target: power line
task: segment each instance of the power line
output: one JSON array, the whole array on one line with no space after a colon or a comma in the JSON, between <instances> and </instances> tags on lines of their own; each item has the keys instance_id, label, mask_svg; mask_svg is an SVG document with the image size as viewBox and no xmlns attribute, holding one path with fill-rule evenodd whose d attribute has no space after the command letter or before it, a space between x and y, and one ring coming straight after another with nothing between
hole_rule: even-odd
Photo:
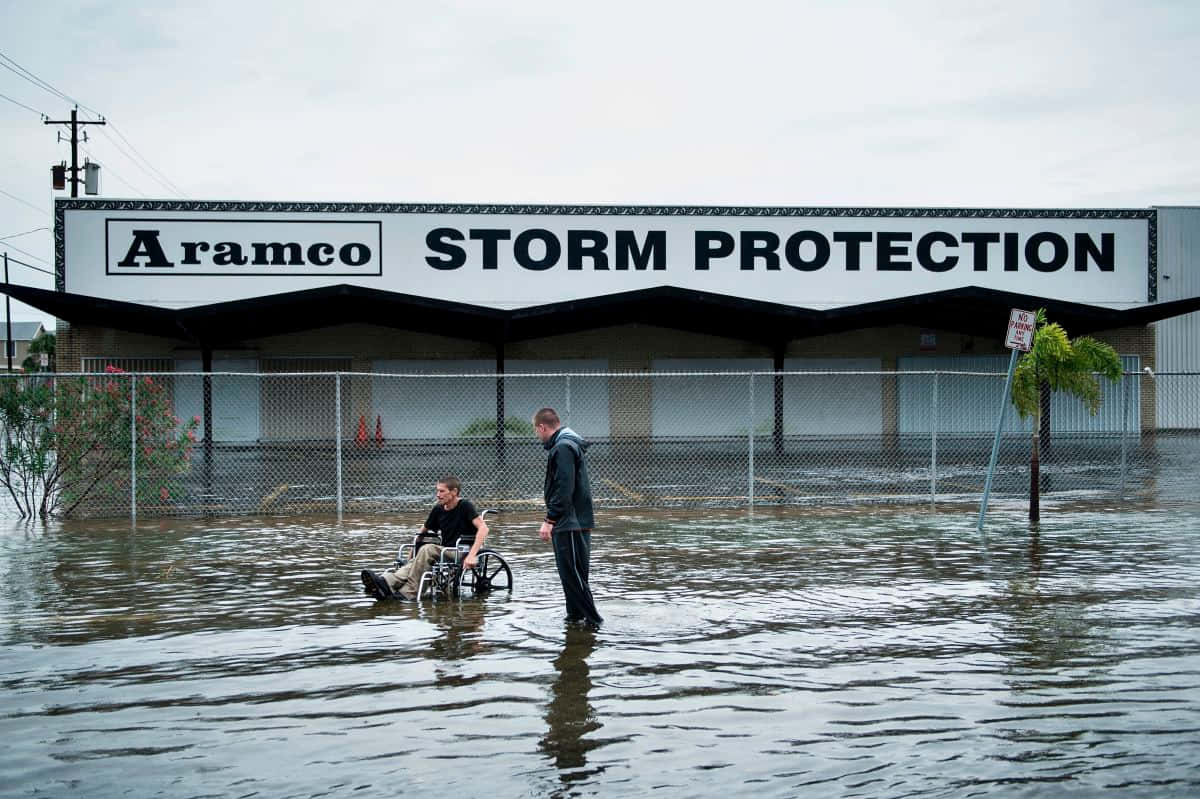
<instances>
[{"instance_id":1,"label":"power line","mask_svg":"<svg viewBox=\"0 0 1200 799\"><path fill-rule=\"evenodd\" d=\"M25 255L48 265L48 261L34 254L15 245L10 242L2 247L12 249L22 253Z\"/></svg>"},{"instance_id":2,"label":"power line","mask_svg":"<svg viewBox=\"0 0 1200 799\"><path fill-rule=\"evenodd\" d=\"M102 128L100 132L106 136L111 144L135 167L152 180L156 181L160 185L167 189L169 193L182 195L184 193L164 178L157 177L155 173L150 171L136 159L115 139L108 135Z\"/></svg>"},{"instance_id":3,"label":"power line","mask_svg":"<svg viewBox=\"0 0 1200 799\"><path fill-rule=\"evenodd\" d=\"M41 208L2 189L0 189L0 193L18 202L44 214L49 214L48 210L44 208Z\"/></svg>"},{"instance_id":4,"label":"power line","mask_svg":"<svg viewBox=\"0 0 1200 799\"><path fill-rule=\"evenodd\" d=\"M40 111L16 100L6 95L0 93L0 98L8 101L27 110L31 111L43 117L47 115Z\"/></svg>"},{"instance_id":5,"label":"power line","mask_svg":"<svg viewBox=\"0 0 1200 799\"><path fill-rule=\"evenodd\" d=\"M8 64L0 63L3 66L21 77L66 101L99 116L100 114L77 100L67 95L19 64L0 50L0 58Z\"/></svg>"},{"instance_id":6,"label":"power line","mask_svg":"<svg viewBox=\"0 0 1200 799\"><path fill-rule=\"evenodd\" d=\"M48 231L49 227L44 226L36 228L30 230L4 236L0 236L0 241L19 237L41 231Z\"/></svg>"},{"instance_id":7,"label":"power line","mask_svg":"<svg viewBox=\"0 0 1200 799\"><path fill-rule=\"evenodd\" d=\"M60 92L47 84L43 84L40 79L36 79L26 74L19 66L15 67L7 63L0 62L0 66L10 71L38 87L68 102L74 102L69 98ZM0 57L4 57L1 52Z\"/></svg>"},{"instance_id":8,"label":"power line","mask_svg":"<svg viewBox=\"0 0 1200 799\"><path fill-rule=\"evenodd\" d=\"M116 125L110 122L109 126L129 147L142 161L148 168L161 178L161 182L167 187L182 197L187 198L186 193L181 190L178 186L171 181L145 158L121 131Z\"/></svg>"},{"instance_id":9,"label":"power line","mask_svg":"<svg viewBox=\"0 0 1200 799\"><path fill-rule=\"evenodd\" d=\"M111 166L106 166L105 170L109 176L119 181L141 197L145 198L145 193L124 179L111 168ZM95 160L94 154L90 152L87 148L80 148L90 157Z\"/></svg>"},{"instance_id":10,"label":"power line","mask_svg":"<svg viewBox=\"0 0 1200 799\"><path fill-rule=\"evenodd\" d=\"M51 276L56 276L55 273L49 271L9 256L8 259L9 262L18 264L34 270L40 272L47 274Z\"/></svg>"}]
</instances>

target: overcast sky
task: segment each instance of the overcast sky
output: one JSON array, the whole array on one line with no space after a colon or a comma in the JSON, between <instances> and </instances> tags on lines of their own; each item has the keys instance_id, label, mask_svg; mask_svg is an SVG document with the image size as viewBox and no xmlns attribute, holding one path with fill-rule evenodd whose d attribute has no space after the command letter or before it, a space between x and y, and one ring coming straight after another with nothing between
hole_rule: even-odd
<instances>
[{"instance_id":1,"label":"overcast sky","mask_svg":"<svg viewBox=\"0 0 1200 799\"><path fill-rule=\"evenodd\" d=\"M1200 1L988 2L825 2L746 0L735 2L499 2L129 1L0 0L0 242L12 257L53 272L50 165L69 159L69 148L41 118L66 119L75 100L84 119L107 118L109 127L90 126L83 154L102 164L105 197L235 200L862 206L1119 207L1200 204ZM52 289L51 275L11 264L11 281ZM13 319L51 321L39 311L14 303Z\"/></svg>"}]
</instances>

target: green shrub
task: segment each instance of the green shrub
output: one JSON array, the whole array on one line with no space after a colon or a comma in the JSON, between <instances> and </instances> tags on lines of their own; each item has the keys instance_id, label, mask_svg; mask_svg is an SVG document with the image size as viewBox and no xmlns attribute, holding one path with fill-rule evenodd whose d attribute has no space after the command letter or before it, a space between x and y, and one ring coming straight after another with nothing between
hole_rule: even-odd
<instances>
[{"instance_id":1,"label":"green shrub","mask_svg":"<svg viewBox=\"0 0 1200 799\"><path fill-rule=\"evenodd\" d=\"M496 434L497 427L495 418L480 417L473 420L458 433L458 437L484 437L493 438ZM504 424L505 435L526 436L530 437L534 434L531 422L515 417L505 417Z\"/></svg>"},{"instance_id":2,"label":"green shrub","mask_svg":"<svg viewBox=\"0 0 1200 799\"><path fill-rule=\"evenodd\" d=\"M70 516L86 499L98 497L128 508L133 473L137 478L137 502L159 504L168 502L178 495L180 477L189 470L198 417L185 423L175 416L161 381L126 374L110 366L102 378L66 377L5 380L0 387L0 421L4 422L0 447L0 479L22 516ZM131 430L131 385L137 380L136 411Z\"/></svg>"}]
</instances>

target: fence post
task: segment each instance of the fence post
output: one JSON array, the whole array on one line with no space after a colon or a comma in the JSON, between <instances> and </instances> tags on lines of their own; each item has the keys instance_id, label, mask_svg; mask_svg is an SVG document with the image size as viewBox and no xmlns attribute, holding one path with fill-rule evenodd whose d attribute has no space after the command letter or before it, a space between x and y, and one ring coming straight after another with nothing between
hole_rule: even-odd
<instances>
[{"instance_id":1,"label":"fence post","mask_svg":"<svg viewBox=\"0 0 1200 799\"><path fill-rule=\"evenodd\" d=\"M214 493L212 464L213 458L213 401L212 378L213 361L211 348L206 343L202 351L202 370L203 454L203 473L204 497L206 503L212 503Z\"/></svg>"},{"instance_id":2,"label":"fence post","mask_svg":"<svg viewBox=\"0 0 1200 799\"><path fill-rule=\"evenodd\" d=\"M567 374L565 377L565 420L569 421L571 416L571 375Z\"/></svg>"},{"instance_id":3,"label":"fence post","mask_svg":"<svg viewBox=\"0 0 1200 799\"><path fill-rule=\"evenodd\" d=\"M495 417L496 421L495 444L497 464L502 474L506 472L506 449L505 420L506 416L505 379L505 355L503 342L496 342L495 376Z\"/></svg>"},{"instance_id":4,"label":"fence post","mask_svg":"<svg viewBox=\"0 0 1200 799\"><path fill-rule=\"evenodd\" d=\"M343 512L343 479L342 446L341 404L341 373L337 372L335 376L335 452L336 474L336 499L337 517L340 524L342 520Z\"/></svg>"},{"instance_id":5,"label":"fence post","mask_svg":"<svg viewBox=\"0 0 1200 799\"><path fill-rule=\"evenodd\" d=\"M754 474L754 375L752 372L749 376L748 448L748 497L749 507L753 510L755 497Z\"/></svg>"},{"instance_id":6,"label":"fence post","mask_svg":"<svg viewBox=\"0 0 1200 799\"><path fill-rule=\"evenodd\" d=\"M1130 399L1130 385L1131 375L1123 372L1124 387L1121 442L1121 470L1120 497L1124 500L1126 493L1127 455L1128 422Z\"/></svg>"},{"instance_id":7,"label":"fence post","mask_svg":"<svg viewBox=\"0 0 1200 799\"><path fill-rule=\"evenodd\" d=\"M131 458L130 464L131 502L131 523L136 523L137 511L137 489L136 456L137 452L136 427L136 392L137 380L134 374L130 373L129 378L131 382L130 408Z\"/></svg>"},{"instance_id":8,"label":"fence post","mask_svg":"<svg viewBox=\"0 0 1200 799\"><path fill-rule=\"evenodd\" d=\"M939 373L934 371L933 380L931 418L931 510L935 510L936 504L937 460L937 442L939 407L938 397Z\"/></svg>"}]
</instances>

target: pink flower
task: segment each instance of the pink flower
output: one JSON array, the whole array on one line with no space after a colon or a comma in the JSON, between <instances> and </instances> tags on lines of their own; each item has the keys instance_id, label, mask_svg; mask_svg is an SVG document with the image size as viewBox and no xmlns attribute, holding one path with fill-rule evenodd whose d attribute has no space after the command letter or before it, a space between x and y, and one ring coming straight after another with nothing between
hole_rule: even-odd
<instances>
[{"instance_id":1,"label":"pink flower","mask_svg":"<svg viewBox=\"0 0 1200 799\"><path fill-rule=\"evenodd\" d=\"M192 421L197 424L200 423L201 419L202 418L198 415L194 415Z\"/></svg>"},{"instance_id":2,"label":"pink flower","mask_svg":"<svg viewBox=\"0 0 1200 799\"><path fill-rule=\"evenodd\" d=\"M151 455L153 451L152 447L148 446L147 446L143 448L143 453L147 456Z\"/></svg>"},{"instance_id":3,"label":"pink flower","mask_svg":"<svg viewBox=\"0 0 1200 799\"><path fill-rule=\"evenodd\" d=\"M196 436L194 431L189 430L187 433L187 437L189 441L196 442Z\"/></svg>"},{"instance_id":4,"label":"pink flower","mask_svg":"<svg viewBox=\"0 0 1200 799\"><path fill-rule=\"evenodd\" d=\"M110 365L106 365L105 370L106 373L115 374L120 373L124 373L124 370L115 366Z\"/></svg>"}]
</instances>

